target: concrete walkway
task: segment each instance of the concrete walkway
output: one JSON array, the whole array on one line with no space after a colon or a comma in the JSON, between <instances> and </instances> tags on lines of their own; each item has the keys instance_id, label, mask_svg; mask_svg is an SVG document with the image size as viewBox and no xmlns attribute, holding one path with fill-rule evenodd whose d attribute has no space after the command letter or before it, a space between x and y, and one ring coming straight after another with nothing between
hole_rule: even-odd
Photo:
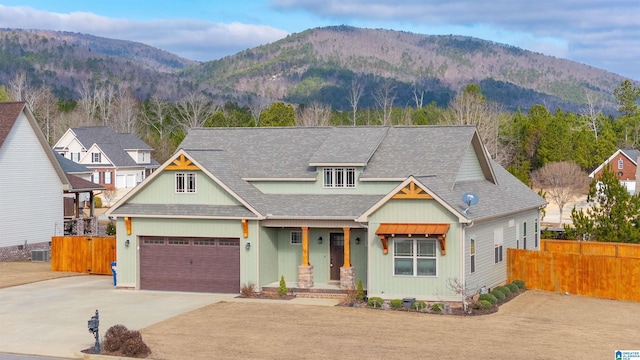
<instances>
[{"instance_id":1,"label":"concrete walkway","mask_svg":"<svg viewBox=\"0 0 640 360\"><path fill-rule=\"evenodd\" d=\"M222 301L240 301L244 302L261 301L256 299L236 299L237 294L212 294L150 291L117 290L113 287L111 276L88 275L58 279L0 289L0 352L70 358L80 357L79 351L94 346L94 336L88 332L87 321L99 310L100 322L100 337L110 327L117 324L124 324L127 328L138 330L164 320L196 309L206 305ZM339 302L334 299L314 299L296 298L285 303L333 306Z\"/></svg>"}]
</instances>

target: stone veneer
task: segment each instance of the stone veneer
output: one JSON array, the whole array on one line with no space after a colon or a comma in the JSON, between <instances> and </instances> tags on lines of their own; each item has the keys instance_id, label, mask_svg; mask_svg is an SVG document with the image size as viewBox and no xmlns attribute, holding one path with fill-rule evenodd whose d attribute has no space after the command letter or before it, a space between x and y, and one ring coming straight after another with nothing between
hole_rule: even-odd
<instances>
[{"instance_id":1,"label":"stone veneer","mask_svg":"<svg viewBox=\"0 0 640 360\"><path fill-rule=\"evenodd\" d=\"M42 249L47 250L51 250L50 242L43 242L41 243L37 243L4 247L0 248L0 261L25 261L31 259L31 250L38 250Z\"/></svg>"},{"instance_id":2,"label":"stone veneer","mask_svg":"<svg viewBox=\"0 0 640 360\"><path fill-rule=\"evenodd\" d=\"M311 266L298 266L298 287L301 288L311 288L314 286L313 273L313 265L309 265Z\"/></svg>"},{"instance_id":3,"label":"stone veneer","mask_svg":"<svg viewBox=\"0 0 640 360\"><path fill-rule=\"evenodd\" d=\"M355 276L356 272L354 267L340 267L340 288L343 290L351 290L356 288Z\"/></svg>"}]
</instances>

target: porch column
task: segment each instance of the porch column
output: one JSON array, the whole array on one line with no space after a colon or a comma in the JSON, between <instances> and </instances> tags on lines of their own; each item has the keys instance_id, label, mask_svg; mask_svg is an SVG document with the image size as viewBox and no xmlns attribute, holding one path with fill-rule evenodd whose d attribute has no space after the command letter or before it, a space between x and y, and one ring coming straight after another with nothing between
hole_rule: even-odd
<instances>
[{"instance_id":1,"label":"porch column","mask_svg":"<svg viewBox=\"0 0 640 360\"><path fill-rule=\"evenodd\" d=\"M75 208L74 217L77 218L81 217L80 214L80 193L76 192L75 195L75 205L74 203Z\"/></svg>"},{"instance_id":2,"label":"porch column","mask_svg":"<svg viewBox=\"0 0 640 360\"><path fill-rule=\"evenodd\" d=\"M350 228L346 227L343 228L344 238L344 263L340 270L340 285L341 289L346 290L351 289L355 289L355 268L352 267L350 261Z\"/></svg>"},{"instance_id":3,"label":"porch column","mask_svg":"<svg viewBox=\"0 0 640 360\"><path fill-rule=\"evenodd\" d=\"M308 266L310 265L309 260L309 242L308 231L308 227L302 227L302 259L301 266Z\"/></svg>"},{"instance_id":4,"label":"porch column","mask_svg":"<svg viewBox=\"0 0 640 360\"><path fill-rule=\"evenodd\" d=\"M89 216L92 217L94 216L94 195L93 191L90 191L90 212Z\"/></svg>"},{"instance_id":5,"label":"porch column","mask_svg":"<svg viewBox=\"0 0 640 360\"><path fill-rule=\"evenodd\" d=\"M309 261L309 244L308 227L302 227L302 259L301 264L298 268L298 288L311 288L314 286L313 271L313 267Z\"/></svg>"}]
</instances>

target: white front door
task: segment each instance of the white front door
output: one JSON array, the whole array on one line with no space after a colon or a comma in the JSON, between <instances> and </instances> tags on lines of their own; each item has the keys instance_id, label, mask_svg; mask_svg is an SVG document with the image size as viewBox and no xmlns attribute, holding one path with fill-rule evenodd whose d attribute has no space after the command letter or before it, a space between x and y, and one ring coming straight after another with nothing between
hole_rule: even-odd
<instances>
[{"instance_id":1,"label":"white front door","mask_svg":"<svg viewBox=\"0 0 640 360\"><path fill-rule=\"evenodd\" d=\"M120 189L121 188L125 188L126 184L126 176L124 175L117 175L116 178L116 188Z\"/></svg>"}]
</instances>

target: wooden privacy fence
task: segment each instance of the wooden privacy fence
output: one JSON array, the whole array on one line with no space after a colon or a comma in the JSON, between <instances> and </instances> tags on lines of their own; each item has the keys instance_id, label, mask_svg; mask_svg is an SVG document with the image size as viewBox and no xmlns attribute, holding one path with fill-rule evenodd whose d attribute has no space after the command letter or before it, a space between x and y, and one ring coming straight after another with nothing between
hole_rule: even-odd
<instances>
[{"instance_id":1,"label":"wooden privacy fence","mask_svg":"<svg viewBox=\"0 0 640 360\"><path fill-rule=\"evenodd\" d=\"M555 242L548 242L545 252L545 244L541 242L541 251L514 249L507 249L507 272L508 282L518 279L525 280L526 288L557 292L567 292L573 294L603 298L636 301L640 301L640 258L620 256L620 253L633 254L637 253L627 249L627 244L599 243L584 243L560 241L567 244L559 245ZM617 251L618 255L594 255L589 253L598 251L608 252ZM601 248L597 245L606 245Z\"/></svg>"},{"instance_id":2,"label":"wooden privacy fence","mask_svg":"<svg viewBox=\"0 0 640 360\"><path fill-rule=\"evenodd\" d=\"M615 243L603 242L568 241L568 240L541 240L540 250L550 252L569 253L587 255L598 255L620 257L640 259L640 244Z\"/></svg>"},{"instance_id":3,"label":"wooden privacy fence","mask_svg":"<svg viewBox=\"0 0 640 360\"><path fill-rule=\"evenodd\" d=\"M110 263L116 261L116 242L115 237L111 236L52 236L51 253L51 261L52 271L77 272L84 273L110 275L112 274Z\"/></svg>"}]
</instances>

